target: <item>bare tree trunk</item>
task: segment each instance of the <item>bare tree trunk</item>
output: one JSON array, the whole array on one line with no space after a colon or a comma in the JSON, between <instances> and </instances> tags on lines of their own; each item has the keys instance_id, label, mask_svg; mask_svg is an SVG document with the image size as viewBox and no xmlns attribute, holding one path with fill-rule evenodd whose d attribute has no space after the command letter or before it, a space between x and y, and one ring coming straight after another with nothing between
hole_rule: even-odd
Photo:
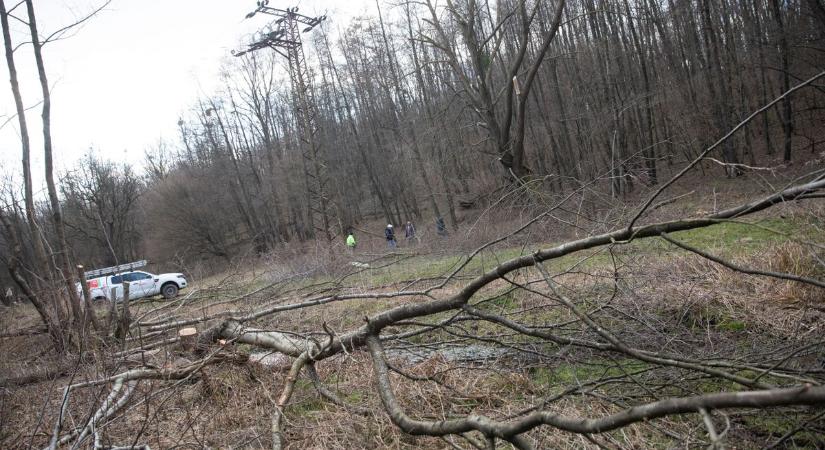
<instances>
[{"instance_id":1,"label":"bare tree trunk","mask_svg":"<svg viewBox=\"0 0 825 450\"><path fill-rule=\"evenodd\" d=\"M651 102L650 79L646 55L635 27L633 15L631 13L628 1L624 0L625 9L627 14L627 21L632 40L638 57L643 81L642 90L642 94L645 100L645 120L642 125L646 132L647 138L640 146L644 149L645 161L650 184L657 184L657 178L656 155L654 144L654 125Z\"/></svg>"},{"instance_id":2,"label":"bare tree trunk","mask_svg":"<svg viewBox=\"0 0 825 450\"><path fill-rule=\"evenodd\" d=\"M83 265L78 265L77 268L78 279L79 279L85 302L84 319L84 328L87 323L91 323L95 331L98 332L100 328L94 309L92 305L93 300L91 297L90 290L85 275Z\"/></svg>"},{"instance_id":3,"label":"bare tree trunk","mask_svg":"<svg viewBox=\"0 0 825 450\"><path fill-rule=\"evenodd\" d=\"M750 33L753 37L753 44L756 48L757 56L757 62L759 69L759 80L760 98L761 104L767 104L769 100L769 94L770 86L765 65L764 32L762 23L760 16L759 4L755 2L753 5L745 5L744 9L744 17L747 22L752 22L752 29ZM762 125L767 155L773 155L774 151L770 127L769 114L762 114Z\"/></svg>"},{"instance_id":4,"label":"bare tree trunk","mask_svg":"<svg viewBox=\"0 0 825 450\"><path fill-rule=\"evenodd\" d=\"M6 60L9 72L9 78L15 104L22 147L22 156L24 187L24 194L25 210L32 242L35 251L36 265L36 270L49 279L51 274L41 234L36 222L30 155L31 150L25 110L19 85L11 38L7 13L4 0L0 0L0 20L2 27Z\"/></svg>"},{"instance_id":5,"label":"bare tree trunk","mask_svg":"<svg viewBox=\"0 0 825 450\"><path fill-rule=\"evenodd\" d=\"M781 61L782 77L782 91L787 92L790 88L790 78L789 55L790 49L788 43L782 16L779 0L771 0L771 7L774 19L776 24L778 41L777 45ZM784 136L784 147L783 160L787 162L791 160L793 127L792 116L792 106L790 96L785 96L782 101L782 109L780 114Z\"/></svg>"},{"instance_id":6,"label":"bare tree trunk","mask_svg":"<svg viewBox=\"0 0 825 450\"><path fill-rule=\"evenodd\" d=\"M14 226L6 216L3 210L0 208L0 222L6 228L11 252L7 264L7 268L11 277L18 286L23 294L32 304L43 322L55 348L58 353L64 352L65 342L63 330L60 324L59 315L60 310L59 307L49 307L42 299L29 283L20 271L20 264L23 259L22 246L18 235ZM2 5L2 0L0 0L0 5Z\"/></svg>"},{"instance_id":7,"label":"bare tree trunk","mask_svg":"<svg viewBox=\"0 0 825 450\"><path fill-rule=\"evenodd\" d=\"M123 292L123 296L120 313L116 320L116 326L114 332L115 337L123 343L128 335L129 329L131 322L130 303L130 283L123 280L122 284ZM113 295L112 302L116 304L117 300L116 297Z\"/></svg>"},{"instance_id":8,"label":"bare tree trunk","mask_svg":"<svg viewBox=\"0 0 825 450\"><path fill-rule=\"evenodd\" d=\"M400 85L398 73L400 69L397 66L397 59L394 54L394 50L390 45L386 32L380 8L379 0L375 0L379 15L379 23L383 42L387 58L394 90L397 98L396 100L400 105L401 113L406 117L409 113L408 105ZM439 209L429 176L427 173L423 160L415 126L412 124L406 128L410 128L411 148L416 167L424 184L427 196L431 209L436 217L440 217L441 213ZM400 124L397 111L395 115L396 118L395 129L399 138L401 138ZM392 101L393 110L395 108L395 101Z\"/></svg>"},{"instance_id":9,"label":"bare tree trunk","mask_svg":"<svg viewBox=\"0 0 825 450\"><path fill-rule=\"evenodd\" d=\"M813 14L820 23L822 29L825 29L825 5L822 0L806 0Z\"/></svg>"},{"instance_id":10,"label":"bare tree trunk","mask_svg":"<svg viewBox=\"0 0 825 450\"><path fill-rule=\"evenodd\" d=\"M352 106L343 86L339 72L332 58L332 54L328 39L327 33L322 30L322 36L327 59L332 73L331 81L332 85L336 111L345 111L344 116L349 130L355 140L356 149L367 175L374 194L377 198L386 220L390 222L392 218L387 199L384 193L373 166L366 153L365 147L366 143L359 132L354 118L352 112ZM343 105L339 104L342 99Z\"/></svg>"},{"instance_id":11,"label":"bare tree trunk","mask_svg":"<svg viewBox=\"0 0 825 450\"><path fill-rule=\"evenodd\" d=\"M61 212L61 207L54 180L53 167L53 157L51 133L50 129L51 123L51 102L48 82L42 56L42 47L37 29L35 13L32 0L25 0L29 21L29 27L33 48L43 98L42 115L41 113L44 144L45 173L48 193L54 225L58 240L58 246L60 270L64 280L75 323L80 323L82 319L81 307L78 294L75 287L69 248L67 244L64 225Z\"/></svg>"}]
</instances>

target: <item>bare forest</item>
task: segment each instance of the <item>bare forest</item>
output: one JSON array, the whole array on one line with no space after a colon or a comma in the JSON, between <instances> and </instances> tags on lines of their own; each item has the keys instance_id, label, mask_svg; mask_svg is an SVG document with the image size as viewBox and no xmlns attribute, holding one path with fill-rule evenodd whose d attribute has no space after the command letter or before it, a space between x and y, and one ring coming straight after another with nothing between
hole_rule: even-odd
<instances>
[{"instance_id":1,"label":"bare forest","mask_svg":"<svg viewBox=\"0 0 825 450\"><path fill-rule=\"evenodd\" d=\"M184 108L175 136L146 149L143 164L131 165L91 152L63 169L59 139L52 143L49 45L100 19L109 1L56 31L37 28L38 4L0 0L5 61L16 114L3 119L19 135L18 166L3 170L0 191L0 448L535 449L541 448L644 449L825 449L825 3L821 0L376 0L369 14L341 21L277 1L250 2L248 20L261 24L261 33L240 40L219 73L220 87ZM122 297L97 298L87 270L146 260L153 272L175 272L190 283L172 295L139 297L137 284L123 280ZM18 75L24 63L36 68L38 96L25 98Z\"/></svg>"}]
</instances>

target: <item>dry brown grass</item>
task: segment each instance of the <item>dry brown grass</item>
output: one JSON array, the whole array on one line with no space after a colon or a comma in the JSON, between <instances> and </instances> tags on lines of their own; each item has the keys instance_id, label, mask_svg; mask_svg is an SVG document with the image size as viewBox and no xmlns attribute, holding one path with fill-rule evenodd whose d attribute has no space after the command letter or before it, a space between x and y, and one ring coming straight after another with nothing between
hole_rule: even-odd
<instances>
[{"instance_id":1,"label":"dry brown grass","mask_svg":"<svg viewBox=\"0 0 825 450\"><path fill-rule=\"evenodd\" d=\"M110 443L126 444L142 429L141 441L157 447L268 448L271 398L277 396L284 375L255 364L243 366L224 364L204 369L198 377L170 388L167 383L144 382L131 407L107 426L106 437ZM287 411L286 436L289 449L379 449L452 448L441 439L407 436L391 424L373 390L374 381L369 360L362 352L320 364L320 377L343 398L356 405L369 408L375 415L366 419L322 400L306 381L301 384ZM718 325L719 318L745 322L749 327L789 335L802 312L787 310L787 296L806 291L788 290L784 282L745 278L691 255L672 259L665 274L656 260L648 259L649 266L633 268L638 272L668 280L691 280L683 283L661 283L651 290L639 289L637 297L621 299L625 309L638 308L638 301L650 306L664 298L682 298L694 302L685 309L685 303L671 302L679 313L714 319L717 323L693 323L699 328ZM414 382L393 375L398 400L417 418L435 419L474 413L502 418L529 405L547 393L547 386L539 384L526 372L492 371L487 368L462 367L437 357L404 368L414 375L435 377L441 384ZM4 448L25 448L31 439L36 446L44 445L60 401L60 391L51 387L66 384L66 378L15 389L4 394ZM415 302L416 298L396 301L339 303L290 314L294 327L310 329L325 321L341 330L358 322L363 315L400 302ZM662 448L666 441L654 427L665 427L684 436L702 432L695 420L675 419L631 426L622 431L594 437L599 443L627 448ZM610 404L597 397L577 396L554 403L549 409L560 414L583 417L595 417L620 410L620 406ZM528 435L544 448L597 448L596 444L580 436L540 428ZM599 267L589 273L564 276L560 282L588 293L611 270ZM775 253L775 269L789 270L799 265L799 251L788 245L765 251ZM94 399L106 394L104 389L82 391L72 397L70 411L91 411ZM515 311L531 311L549 303L547 299L521 294L514 297ZM23 361L27 352L9 340L3 351L9 360ZM178 353L157 354L148 362L158 365L174 363ZM43 410L43 425L33 437L27 435ZM736 263L765 261L762 253ZM70 424L84 421L81 414L70 417ZM100 375L93 371L82 375L90 379ZM491 292L506 287L498 283ZM741 442L755 442L751 435ZM27 430L18 435L8 430Z\"/></svg>"},{"instance_id":2,"label":"dry brown grass","mask_svg":"<svg viewBox=\"0 0 825 450\"><path fill-rule=\"evenodd\" d=\"M670 345L689 356L706 354L756 354L767 344L821 340L823 295L815 288L786 281L742 275L696 256L659 250L643 251L616 246L617 282L610 257L577 265L582 255L565 262L577 271L557 278L571 299L628 342L647 348ZM240 365L227 362L204 368L197 376L182 382L143 381L127 409L117 414L105 429L106 443L126 445L136 440L156 448L270 448L270 415L285 373L252 363ZM433 420L474 413L503 418L577 383L600 378L606 369L591 367L595 362L611 369L633 366L624 361L608 361L587 353L563 349L554 358L528 361L495 360L472 364L432 357L416 363L394 359L406 372L438 382L410 381L397 374L391 376L399 400L412 417ZM373 415L364 418L322 399L306 379L301 379L286 412L285 430L288 449L445 449L453 447L439 438L408 436L390 422L375 391L372 366L366 353L356 352L321 362L317 369L324 383L348 403L369 409ZM206 316L232 310L248 311L264 305L295 303L324 291L326 283L350 269L346 253L326 260L310 247L294 245L272 259L236 264L230 276L215 275L197 280L198 293L186 302L160 311L183 316ZM46 444L68 376L41 383L4 389L0 395L0 447L14 449ZM668 448L679 442L705 443L707 437L698 417L682 416L637 425L593 437L598 443L544 426L527 434L541 448ZM259 327L297 331L318 330L324 322L337 333L362 324L364 316L400 304L420 302L422 298L338 302L276 315L254 324ZM570 321L574 316L551 299L525 292L499 298L510 285L501 280L489 286L473 300L490 299L483 305L514 319L541 325ZM549 411L577 417L600 417L654 397L631 383L602 386L548 404ZM808 245L782 242L730 257L736 264L823 278ZM4 377L55 364L48 357L47 340L42 336L4 339L0 348L0 371ZM470 228L443 241L432 241L408 250L439 257L475 246L530 216L510 215ZM656 388L660 396L732 389L730 385L664 368L656 368L635 378ZM734 412L728 448L752 448L775 439L779 430L763 431ZM347 293L371 289L377 280L391 279L377 290L389 292L401 286L393 277L404 278L406 268L402 264L381 273L365 273L345 280ZM67 425L79 425L111 386L76 391L71 398ZM38 321L31 308L20 304L1 317L3 327L36 327ZM89 380L125 369L102 357L95 363L82 365L74 380ZM151 355L141 363L162 367L181 365L189 355L174 347ZM509 251L520 244L553 241L563 238L550 221L510 245ZM289 275L309 271L314 279L290 281L237 301L227 301ZM377 256L384 248L383 237L362 238L357 258ZM503 331L483 321L474 328L449 330L487 337ZM821 227L822 210L788 211L796 218ZM675 205L655 211L653 219L693 209ZM135 316L165 304L144 301L134 307ZM526 271L514 279L523 283L537 282L537 274ZM433 333L425 342L457 337L452 335ZM793 364L808 364L812 355L803 353ZM229 351L247 354L252 348L232 345ZM566 330L584 334L586 329L574 322ZM681 435L683 442L666 437L660 429ZM458 281L440 292L445 295L456 292ZM725 180L718 187L733 189ZM451 440L467 448L458 437ZM614 281L620 286L613 297Z\"/></svg>"}]
</instances>

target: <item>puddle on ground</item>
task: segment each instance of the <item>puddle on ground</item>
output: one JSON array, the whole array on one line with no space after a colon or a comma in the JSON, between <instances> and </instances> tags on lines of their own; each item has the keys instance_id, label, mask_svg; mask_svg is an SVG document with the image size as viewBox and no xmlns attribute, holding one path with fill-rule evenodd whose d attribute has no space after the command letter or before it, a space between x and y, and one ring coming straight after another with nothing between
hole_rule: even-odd
<instances>
[{"instance_id":1,"label":"puddle on ground","mask_svg":"<svg viewBox=\"0 0 825 450\"><path fill-rule=\"evenodd\" d=\"M409 364L417 364L435 357L440 357L449 362L482 362L497 359L512 352L511 349L470 344L472 345L454 346L448 346L437 348L419 347L386 349L387 358L401 360Z\"/></svg>"},{"instance_id":2,"label":"puddle on ground","mask_svg":"<svg viewBox=\"0 0 825 450\"><path fill-rule=\"evenodd\" d=\"M281 353L269 351L267 352L254 352L249 354L249 362L257 363L270 368L290 368L293 359Z\"/></svg>"},{"instance_id":3,"label":"puddle on ground","mask_svg":"<svg viewBox=\"0 0 825 450\"><path fill-rule=\"evenodd\" d=\"M401 361L407 364L418 364L435 357L439 357L449 362L474 363L487 362L518 353L513 349L472 344L460 346L445 346L437 348L428 347L386 348L387 359ZM293 359L278 352L269 352L254 352L250 354L250 361L271 368L289 368Z\"/></svg>"}]
</instances>

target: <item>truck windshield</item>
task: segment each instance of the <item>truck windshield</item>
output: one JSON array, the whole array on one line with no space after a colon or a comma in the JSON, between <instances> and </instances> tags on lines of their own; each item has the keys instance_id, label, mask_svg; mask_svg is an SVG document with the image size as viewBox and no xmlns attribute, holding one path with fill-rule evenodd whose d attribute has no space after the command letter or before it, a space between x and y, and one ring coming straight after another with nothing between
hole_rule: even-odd
<instances>
[{"instance_id":1,"label":"truck windshield","mask_svg":"<svg viewBox=\"0 0 825 450\"><path fill-rule=\"evenodd\" d=\"M118 275L116 276L112 276L110 280L110 284L122 284L122 276Z\"/></svg>"}]
</instances>

